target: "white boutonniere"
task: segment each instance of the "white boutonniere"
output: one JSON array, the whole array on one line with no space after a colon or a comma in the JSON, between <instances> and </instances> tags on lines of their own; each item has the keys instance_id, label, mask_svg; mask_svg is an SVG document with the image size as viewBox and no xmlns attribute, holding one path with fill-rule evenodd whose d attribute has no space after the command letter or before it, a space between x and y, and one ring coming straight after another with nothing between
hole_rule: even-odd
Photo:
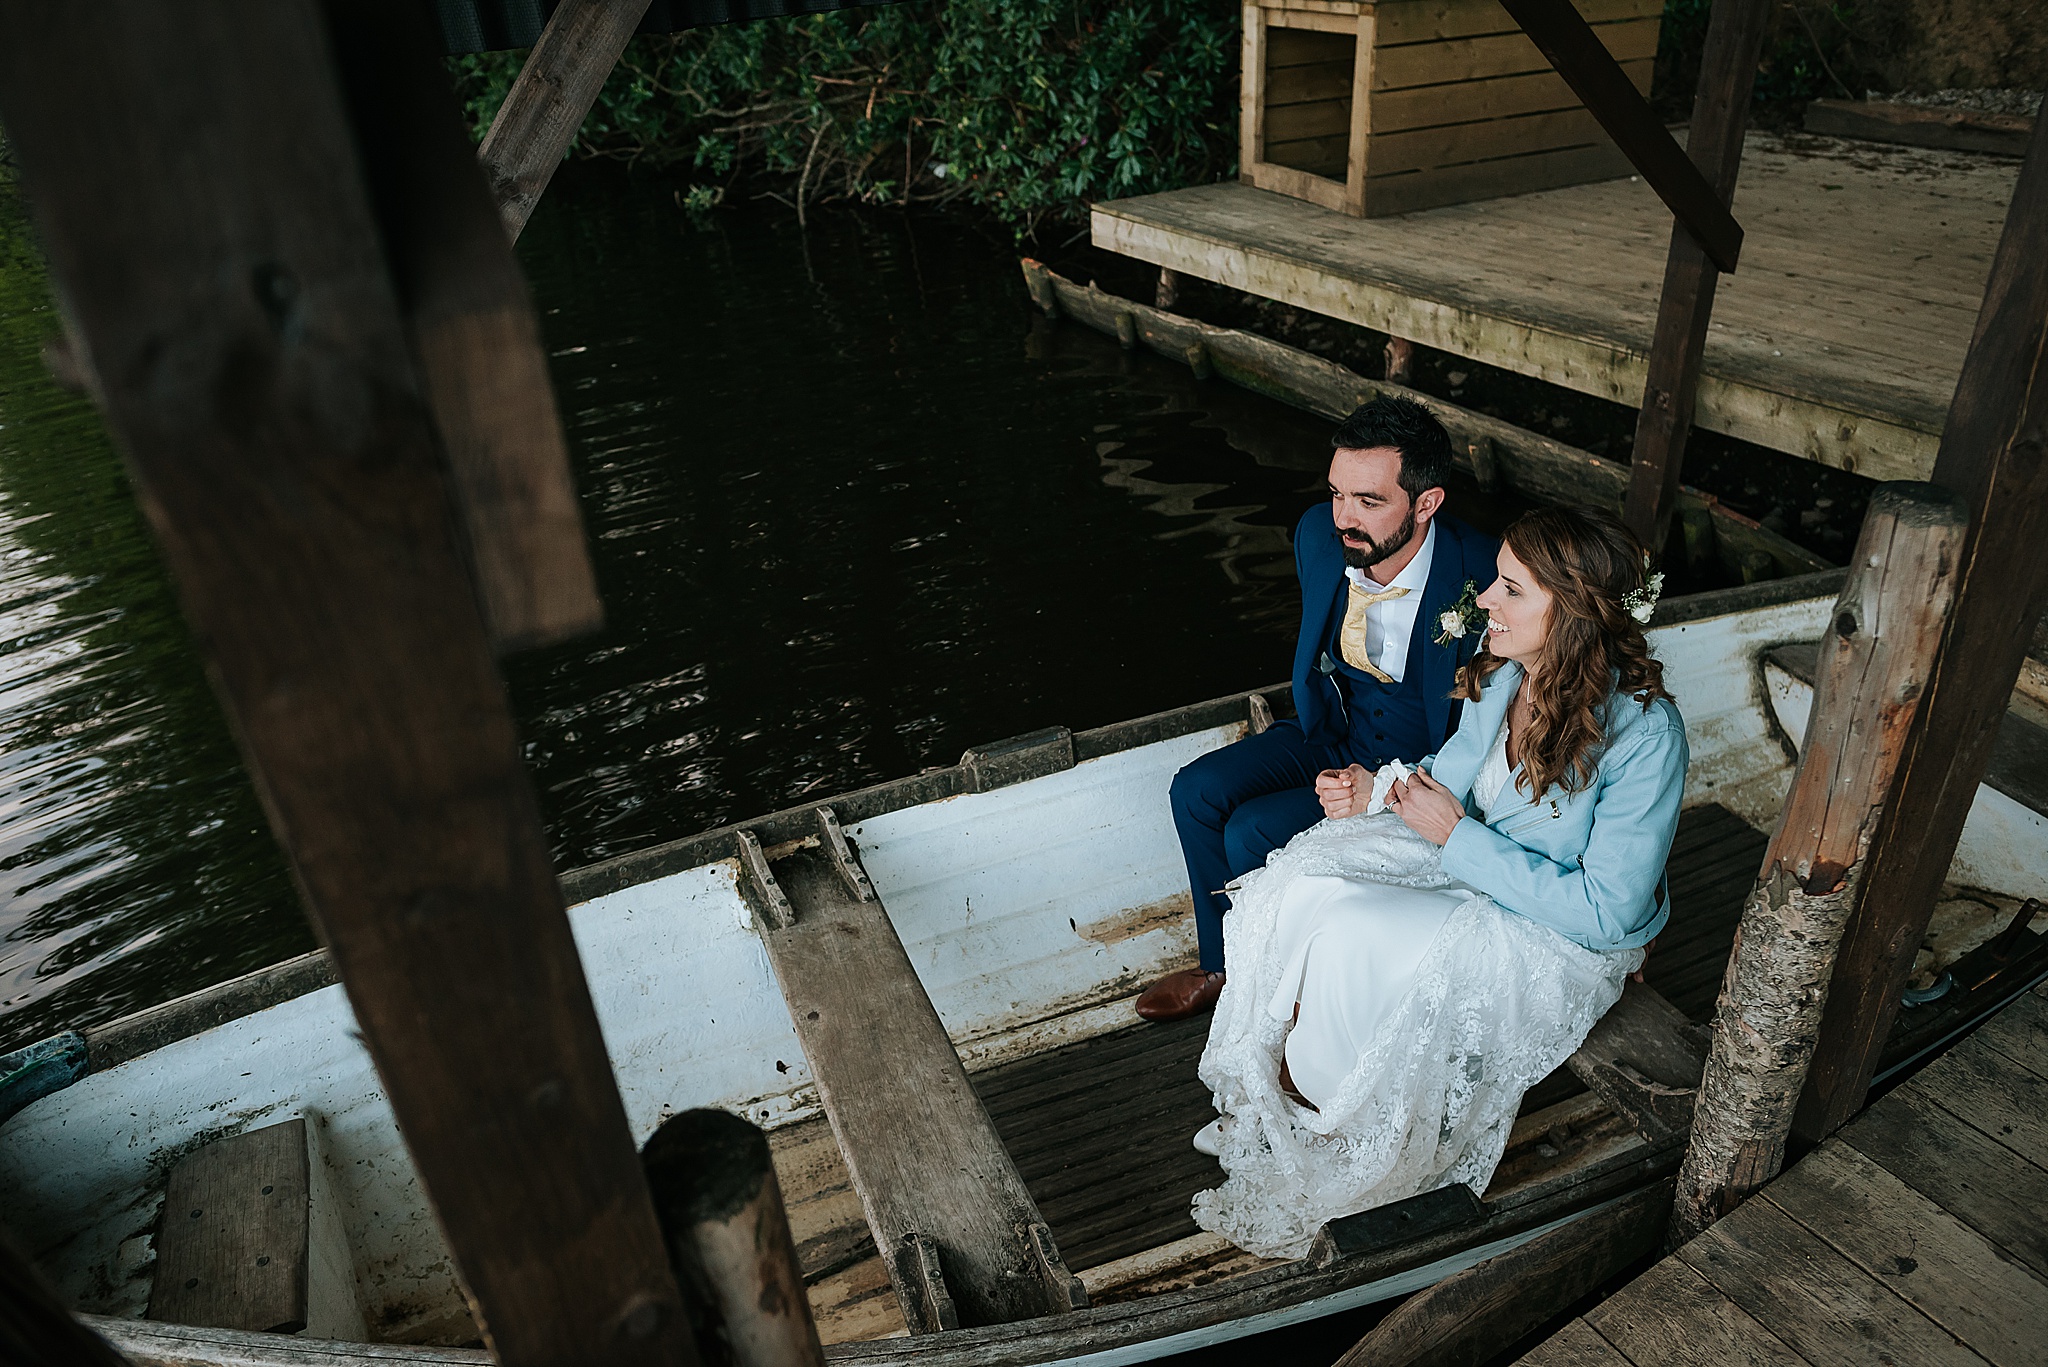
<instances>
[{"instance_id":1,"label":"white boutonniere","mask_svg":"<svg viewBox=\"0 0 2048 1367\"><path fill-rule=\"evenodd\" d=\"M1489 614L1475 603L1480 588L1474 580L1467 579L1458 601L1440 614L1435 642L1439 645L1448 645L1471 634L1485 632L1489 619Z\"/></svg>"}]
</instances>

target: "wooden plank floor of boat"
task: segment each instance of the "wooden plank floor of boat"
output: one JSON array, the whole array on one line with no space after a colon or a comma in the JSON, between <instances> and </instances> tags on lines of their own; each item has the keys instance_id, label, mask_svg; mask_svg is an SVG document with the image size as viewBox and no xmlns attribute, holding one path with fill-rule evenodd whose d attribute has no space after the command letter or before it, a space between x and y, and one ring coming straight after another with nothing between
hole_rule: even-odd
<instances>
[{"instance_id":1,"label":"wooden plank floor of boat","mask_svg":"<svg viewBox=\"0 0 2048 1367\"><path fill-rule=\"evenodd\" d=\"M1759 131L1748 138L1734 210L1746 233L1739 272L1722 278L1699 391L1697 425L1880 479L1923 479L1935 451L2017 174L2018 160ZM1094 205L1091 228L1095 246L1613 401L1638 406L1671 228L1670 215L1648 186L1626 178L1363 221L1231 181Z\"/></svg>"},{"instance_id":2,"label":"wooden plank floor of boat","mask_svg":"<svg viewBox=\"0 0 2048 1367\"><path fill-rule=\"evenodd\" d=\"M1191 1198L1223 1180L1216 1162L1192 1150L1190 1137L1213 1116L1209 1094L1195 1073L1209 1023L1207 1016L1170 1024L1139 1024L972 1075L972 1082L1071 1269L1084 1272L1200 1233L1189 1214ZM835 1144L821 1120L785 1129L774 1136L778 1166L800 1252L827 1342L900 1331L902 1322ZM1673 917L1649 963L1648 980L1695 1020L1709 1016L1739 915L1765 845L1765 836L1720 806L1707 805L1683 814L1669 864ZM1562 1069L1524 1098L1524 1115L1560 1105L1585 1089ZM1518 1167L1513 1161L1503 1166L1503 1181Z\"/></svg>"},{"instance_id":3,"label":"wooden plank floor of boat","mask_svg":"<svg viewBox=\"0 0 2048 1367\"><path fill-rule=\"evenodd\" d=\"M1730 1215L1520 1359L1530 1367L1639 1367L1678 1362L1996 1364L2008 1367L2048 1362L2048 1139L2048 984L2018 997L1986 1024L1873 1106Z\"/></svg>"}]
</instances>

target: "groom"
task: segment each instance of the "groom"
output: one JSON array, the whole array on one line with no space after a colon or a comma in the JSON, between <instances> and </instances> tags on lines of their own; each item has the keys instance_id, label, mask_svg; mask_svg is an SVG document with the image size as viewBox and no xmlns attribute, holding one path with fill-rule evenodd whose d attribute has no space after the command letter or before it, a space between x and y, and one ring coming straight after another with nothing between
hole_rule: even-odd
<instances>
[{"instance_id":1,"label":"groom","mask_svg":"<svg viewBox=\"0 0 2048 1367\"><path fill-rule=\"evenodd\" d=\"M1171 784L1171 807L1191 878L1202 966L1167 975L1138 997L1136 1012L1148 1020L1175 1020L1212 1008L1224 984L1222 889L1324 816L1317 786L1348 782L1339 772L1354 764L1371 772L1390 760L1414 761L1437 750L1456 725L1457 707L1448 697L1456 671L1479 647L1476 631L1439 643L1442 616L1457 605L1469 581L1481 591L1495 579L1498 542L1441 512L1453 456L1448 434L1428 410L1411 400L1388 397L1369 402L1350 415L1333 435L1328 502L1310 508L1293 537L1303 608L1292 681L1297 716L1198 759L1180 770Z\"/></svg>"}]
</instances>

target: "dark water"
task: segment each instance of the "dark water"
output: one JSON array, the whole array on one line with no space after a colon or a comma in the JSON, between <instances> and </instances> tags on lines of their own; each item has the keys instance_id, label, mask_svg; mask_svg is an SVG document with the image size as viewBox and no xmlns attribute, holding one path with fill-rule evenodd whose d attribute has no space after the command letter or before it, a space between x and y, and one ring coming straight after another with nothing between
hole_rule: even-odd
<instances>
[{"instance_id":1,"label":"dark water","mask_svg":"<svg viewBox=\"0 0 2048 1367\"><path fill-rule=\"evenodd\" d=\"M1009 246L951 219L818 214L804 233L784 210L731 209L692 221L660 183L598 176L559 181L521 243L550 350L610 624L599 635L509 662L507 672L560 868L956 759L967 746L1054 724L1083 728L1277 680L1287 673L1297 605L1286 531L1320 491L1327 425L1031 312ZM37 354L56 327L17 196L0 185L0 876L0 1045L116 1015L309 948L311 941L107 439L88 402L53 387ZM1497 526L1470 489L1454 494L1460 513Z\"/></svg>"}]
</instances>

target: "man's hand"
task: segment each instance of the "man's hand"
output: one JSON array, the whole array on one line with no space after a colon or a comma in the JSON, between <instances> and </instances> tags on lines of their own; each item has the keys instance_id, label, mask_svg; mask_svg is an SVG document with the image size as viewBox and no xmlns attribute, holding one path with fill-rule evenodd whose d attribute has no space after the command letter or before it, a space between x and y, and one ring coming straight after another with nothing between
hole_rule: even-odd
<instances>
[{"instance_id":1,"label":"man's hand","mask_svg":"<svg viewBox=\"0 0 2048 1367\"><path fill-rule=\"evenodd\" d=\"M1411 829L1438 846L1445 844L1459 821L1466 816L1465 810L1449 791L1424 770L1416 769L1407 781L1394 783L1386 803Z\"/></svg>"},{"instance_id":2,"label":"man's hand","mask_svg":"<svg viewBox=\"0 0 2048 1367\"><path fill-rule=\"evenodd\" d=\"M1355 764L1344 769L1323 771L1315 780L1315 791L1327 818L1336 819L1362 814L1368 805L1373 785L1373 773Z\"/></svg>"}]
</instances>

